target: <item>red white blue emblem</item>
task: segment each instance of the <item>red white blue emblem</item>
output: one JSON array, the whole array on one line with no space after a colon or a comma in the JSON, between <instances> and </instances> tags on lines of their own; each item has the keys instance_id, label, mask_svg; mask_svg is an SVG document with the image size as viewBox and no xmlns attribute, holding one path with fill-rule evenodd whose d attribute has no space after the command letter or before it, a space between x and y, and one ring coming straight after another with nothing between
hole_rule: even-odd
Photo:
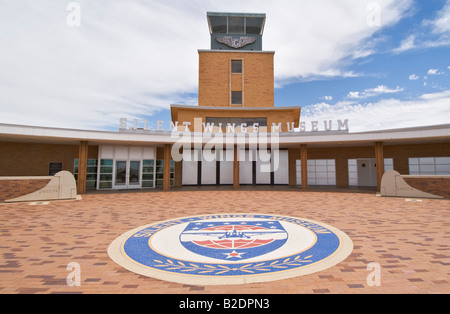
<instances>
[{"instance_id":1,"label":"red white blue emblem","mask_svg":"<svg viewBox=\"0 0 450 314\"><path fill-rule=\"evenodd\" d=\"M331 226L305 219L284 216L263 214L218 214L178 218L143 226L125 233L112 242L108 249L108 254L115 262L131 271L150 277L187 284L211 285L224 284L239 284L277 280L303 275L322 270L339 263L351 253L353 246L352 242L345 233Z\"/></svg>"},{"instance_id":2,"label":"red white blue emblem","mask_svg":"<svg viewBox=\"0 0 450 314\"><path fill-rule=\"evenodd\" d=\"M286 242L288 235L286 231L278 221L227 221L213 222L203 221L189 223L185 230L180 234L180 240L183 246L190 251L201 255L218 259L234 261L243 260L257 256L262 255L279 248Z\"/></svg>"}]
</instances>

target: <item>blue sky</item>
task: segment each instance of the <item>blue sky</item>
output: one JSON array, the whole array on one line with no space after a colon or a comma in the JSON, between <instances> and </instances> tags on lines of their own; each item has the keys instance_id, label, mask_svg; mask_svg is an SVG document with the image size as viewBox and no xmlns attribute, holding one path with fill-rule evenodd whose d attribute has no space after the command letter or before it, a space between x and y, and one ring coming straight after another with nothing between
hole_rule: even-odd
<instances>
[{"instance_id":1,"label":"blue sky","mask_svg":"<svg viewBox=\"0 0 450 314\"><path fill-rule=\"evenodd\" d=\"M119 117L145 119L156 128L156 120L163 120L168 130L170 119L170 104L196 105L198 82L198 49L209 49L209 37L206 18L206 11L243 12L266 12L267 18L262 49L275 51L275 106L302 106L301 121L349 119L350 132L450 123L450 0L366 0L281 0L277 1L261 0L195 0L191 1L177 0L158 1L154 0L69 1L47 0L0 0L0 46L9 48L0 50L0 123L23 124L86 129L117 130Z\"/></svg>"}]
</instances>

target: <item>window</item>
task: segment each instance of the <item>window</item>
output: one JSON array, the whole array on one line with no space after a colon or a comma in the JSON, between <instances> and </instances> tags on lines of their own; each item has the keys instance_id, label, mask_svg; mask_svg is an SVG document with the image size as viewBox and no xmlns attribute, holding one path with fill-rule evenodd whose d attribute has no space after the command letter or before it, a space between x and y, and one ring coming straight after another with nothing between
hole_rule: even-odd
<instances>
[{"instance_id":1,"label":"window","mask_svg":"<svg viewBox=\"0 0 450 314\"><path fill-rule=\"evenodd\" d=\"M308 185L329 185L333 186L336 185L336 171L335 162L334 158L329 160L308 160L307 163ZM303 170L301 167L301 160L296 160L297 178L297 184L300 185L302 184L301 179L301 173Z\"/></svg>"},{"instance_id":2,"label":"window","mask_svg":"<svg viewBox=\"0 0 450 314\"><path fill-rule=\"evenodd\" d=\"M243 34L244 34L244 29L245 21L244 17L234 17L230 16L228 19L228 33Z\"/></svg>"},{"instance_id":3,"label":"window","mask_svg":"<svg viewBox=\"0 0 450 314\"><path fill-rule=\"evenodd\" d=\"M156 186L158 187L162 187L163 185L163 180L164 164L164 160L157 160L156 163ZM175 163L172 159L170 166L170 186L173 186L174 184L174 173Z\"/></svg>"},{"instance_id":4,"label":"window","mask_svg":"<svg viewBox=\"0 0 450 314\"><path fill-rule=\"evenodd\" d=\"M95 159L88 159L87 167L86 182L86 189L89 190L94 190L96 189L97 177L97 160ZM78 181L78 177L79 159L77 158L75 159L74 160L74 174L73 172L76 181Z\"/></svg>"},{"instance_id":5,"label":"window","mask_svg":"<svg viewBox=\"0 0 450 314\"><path fill-rule=\"evenodd\" d=\"M450 157L429 157L425 158L409 158L409 169L410 175L450 175Z\"/></svg>"},{"instance_id":6,"label":"window","mask_svg":"<svg viewBox=\"0 0 450 314\"><path fill-rule=\"evenodd\" d=\"M242 72L242 60L231 60L231 72L234 74L241 74Z\"/></svg>"},{"instance_id":7,"label":"window","mask_svg":"<svg viewBox=\"0 0 450 314\"><path fill-rule=\"evenodd\" d=\"M111 159L102 159L100 163L100 168L98 189L110 189L112 188L113 172L113 160Z\"/></svg>"},{"instance_id":8,"label":"window","mask_svg":"<svg viewBox=\"0 0 450 314\"><path fill-rule=\"evenodd\" d=\"M242 104L242 91L232 91L232 95L231 104Z\"/></svg>"},{"instance_id":9,"label":"window","mask_svg":"<svg viewBox=\"0 0 450 314\"><path fill-rule=\"evenodd\" d=\"M88 159L87 169L86 188L87 189L91 189L95 190L96 189L97 177L97 169L98 171L97 163L97 159Z\"/></svg>"},{"instance_id":10,"label":"window","mask_svg":"<svg viewBox=\"0 0 450 314\"><path fill-rule=\"evenodd\" d=\"M143 160L142 182L142 187L145 188L153 188L154 186L154 160Z\"/></svg>"},{"instance_id":11,"label":"window","mask_svg":"<svg viewBox=\"0 0 450 314\"><path fill-rule=\"evenodd\" d=\"M246 34L262 35L262 28L264 24L264 18L254 17L247 17L246 20Z\"/></svg>"},{"instance_id":12,"label":"window","mask_svg":"<svg viewBox=\"0 0 450 314\"><path fill-rule=\"evenodd\" d=\"M264 27L265 21L265 15L257 14L252 14L252 16L245 16L241 14L232 16L234 15L212 14L208 14L208 18L210 29L210 34L226 34L224 33L238 34L262 35Z\"/></svg>"},{"instance_id":13,"label":"window","mask_svg":"<svg viewBox=\"0 0 450 314\"><path fill-rule=\"evenodd\" d=\"M209 17L211 29L212 33L227 33L227 17L225 16L212 16L210 17Z\"/></svg>"}]
</instances>

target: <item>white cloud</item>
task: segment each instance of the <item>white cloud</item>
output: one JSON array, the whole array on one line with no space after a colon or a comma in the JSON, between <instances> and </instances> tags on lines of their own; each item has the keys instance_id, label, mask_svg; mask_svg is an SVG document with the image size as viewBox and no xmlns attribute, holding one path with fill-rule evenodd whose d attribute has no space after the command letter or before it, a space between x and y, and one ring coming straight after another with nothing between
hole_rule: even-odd
<instances>
[{"instance_id":1,"label":"white cloud","mask_svg":"<svg viewBox=\"0 0 450 314\"><path fill-rule=\"evenodd\" d=\"M409 80L418 80L420 77L415 74L411 74L409 77Z\"/></svg>"},{"instance_id":2,"label":"white cloud","mask_svg":"<svg viewBox=\"0 0 450 314\"><path fill-rule=\"evenodd\" d=\"M378 87L369 89L366 89L362 92L357 92L359 91L354 92L350 92L347 96L348 98L352 98L356 99L361 98L366 98L375 96L383 94L388 94L397 93L403 91L404 89L398 86L394 89L391 89L384 85L379 85Z\"/></svg>"},{"instance_id":3,"label":"white cloud","mask_svg":"<svg viewBox=\"0 0 450 314\"><path fill-rule=\"evenodd\" d=\"M450 101L450 89L444 92L429 94L425 94L414 100L384 99L374 103L362 104L355 101L345 101L332 105L321 103L302 108L301 121L316 121L344 119L349 119L349 124L350 132L357 132L419 126L446 124L450 121L450 111L448 104Z\"/></svg>"},{"instance_id":4,"label":"white cloud","mask_svg":"<svg viewBox=\"0 0 450 314\"><path fill-rule=\"evenodd\" d=\"M404 89L398 86L394 89L391 89L386 86L382 85L379 86L375 88L366 90L369 94L372 93L376 94L391 93L395 93L403 91Z\"/></svg>"},{"instance_id":5,"label":"white cloud","mask_svg":"<svg viewBox=\"0 0 450 314\"><path fill-rule=\"evenodd\" d=\"M208 43L208 36L201 37L205 24L199 13L197 18L192 18L189 11L174 10L156 2L149 2L145 5L136 1L116 1L106 4L81 0L81 27L69 27L66 23L67 12L65 2L43 1L39 3L29 0L27 4L3 1L1 5L0 18L8 30L0 28L0 46L9 48L0 50L0 97L1 122L81 128L98 128L115 125L120 117L136 117L166 107L181 94L196 90L198 66L194 61L197 56L197 48ZM186 37L186 30L173 24L187 24L191 37ZM181 52L179 47L186 47Z\"/></svg>"},{"instance_id":6,"label":"white cloud","mask_svg":"<svg viewBox=\"0 0 450 314\"><path fill-rule=\"evenodd\" d=\"M411 49L428 48L432 47L449 46L450 44L450 0L447 1L443 8L439 10L434 19L428 20L423 20L420 26L416 28L413 34L411 34L401 42L399 47L393 50L394 53L400 53Z\"/></svg>"},{"instance_id":7,"label":"white cloud","mask_svg":"<svg viewBox=\"0 0 450 314\"><path fill-rule=\"evenodd\" d=\"M345 65L351 60L368 56L376 51L373 47L372 36L382 28L397 23L401 18L403 13L412 5L412 1L378 1L382 14L382 22L381 27L375 27L367 23L367 17L371 12L367 10L367 5L374 1L328 1L324 0L308 1L284 1L274 2L267 19L264 41L264 49L276 50L277 65L275 69L276 78L280 80L292 78L306 78L319 75L325 77L346 76ZM259 3L263 1L251 1L257 8ZM286 12L294 12L292 15Z\"/></svg>"},{"instance_id":8,"label":"white cloud","mask_svg":"<svg viewBox=\"0 0 450 314\"><path fill-rule=\"evenodd\" d=\"M428 70L427 74L430 75L444 75L445 73L445 72L438 70L440 69L434 69L432 68Z\"/></svg>"},{"instance_id":9,"label":"white cloud","mask_svg":"<svg viewBox=\"0 0 450 314\"><path fill-rule=\"evenodd\" d=\"M435 20L428 22L432 25L433 29L433 33L434 32L439 34L450 33L450 1L448 0L447 1L447 2L445 6L444 6L442 10L440 10Z\"/></svg>"},{"instance_id":10,"label":"white cloud","mask_svg":"<svg viewBox=\"0 0 450 314\"><path fill-rule=\"evenodd\" d=\"M276 87L292 79L317 77L358 76L347 68L345 62L372 53L374 49L368 42L375 33L381 29L397 23L412 4L413 0L378 0L383 17L381 27L367 24L367 4L372 1L350 0L341 1L323 0L278 0L231 0L227 1L199 0L190 1L180 0L161 1L121 0L104 2L77 0L81 7L81 27L69 27L66 22L68 1L34 0L11 1L0 0L0 47L8 47L0 50L0 123L12 123L98 129L114 125L119 117L138 117L169 106L173 102L183 103L183 94L197 94L198 74L198 49L209 49L210 42L206 18L206 11L265 12L267 16L263 45L264 50L276 50L275 71Z\"/></svg>"},{"instance_id":11,"label":"white cloud","mask_svg":"<svg viewBox=\"0 0 450 314\"><path fill-rule=\"evenodd\" d=\"M394 48L394 53L400 53L414 48L416 47L415 43L416 37L414 34L408 37L401 42L399 47L395 49Z\"/></svg>"},{"instance_id":12,"label":"white cloud","mask_svg":"<svg viewBox=\"0 0 450 314\"><path fill-rule=\"evenodd\" d=\"M332 96L324 96L321 98L327 101L329 101L333 100L333 97Z\"/></svg>"},{"instance_id":13,"label":"white cloud","mask_svg":"<svg viewBox=\"0 0 450 314\"><path fill-rule=\"evenodd\" d=\"M361 98L364 97L360 95L360 92L349 92L348 96L346 97L351 98Z\"/></svg>"}]
</instances>

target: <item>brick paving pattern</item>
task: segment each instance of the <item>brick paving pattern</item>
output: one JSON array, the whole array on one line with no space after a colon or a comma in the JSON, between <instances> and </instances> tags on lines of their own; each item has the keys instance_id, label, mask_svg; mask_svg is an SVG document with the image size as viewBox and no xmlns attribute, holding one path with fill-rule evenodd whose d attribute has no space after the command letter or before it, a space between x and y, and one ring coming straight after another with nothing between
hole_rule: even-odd
<instances>
[{"instance_id":1,"label":"brick paving pattern","mask_svg":"<svg viewBox=\"0 0 450 314\"><path fill-rule=\"evenodd\" d=\"M0 293L172 293L222 293L226 294L293 293L450 293L450 202L446 200L406 200L402 198L380 198L370 193L302 192L293 190L281 191L199 191L147 192L84 195L83 200L40 203L0 204ZM315 220L331 225L347 233L354 242L354 250L348 258L339 264L321 272L299 277L267 283L227 286L199 286L178 284L141 276L124 269L112 261L107 254L108 245L122 233L143 225L169 219L194 215L220 213L256 213L277 214ZM65 280L71 271L66 266L73 261L81 265L81 285L70 287ZM381 286L369 287L367 279L372 270L367 267L373 261L381 266Z\"/></svg>"}]
</instances>

